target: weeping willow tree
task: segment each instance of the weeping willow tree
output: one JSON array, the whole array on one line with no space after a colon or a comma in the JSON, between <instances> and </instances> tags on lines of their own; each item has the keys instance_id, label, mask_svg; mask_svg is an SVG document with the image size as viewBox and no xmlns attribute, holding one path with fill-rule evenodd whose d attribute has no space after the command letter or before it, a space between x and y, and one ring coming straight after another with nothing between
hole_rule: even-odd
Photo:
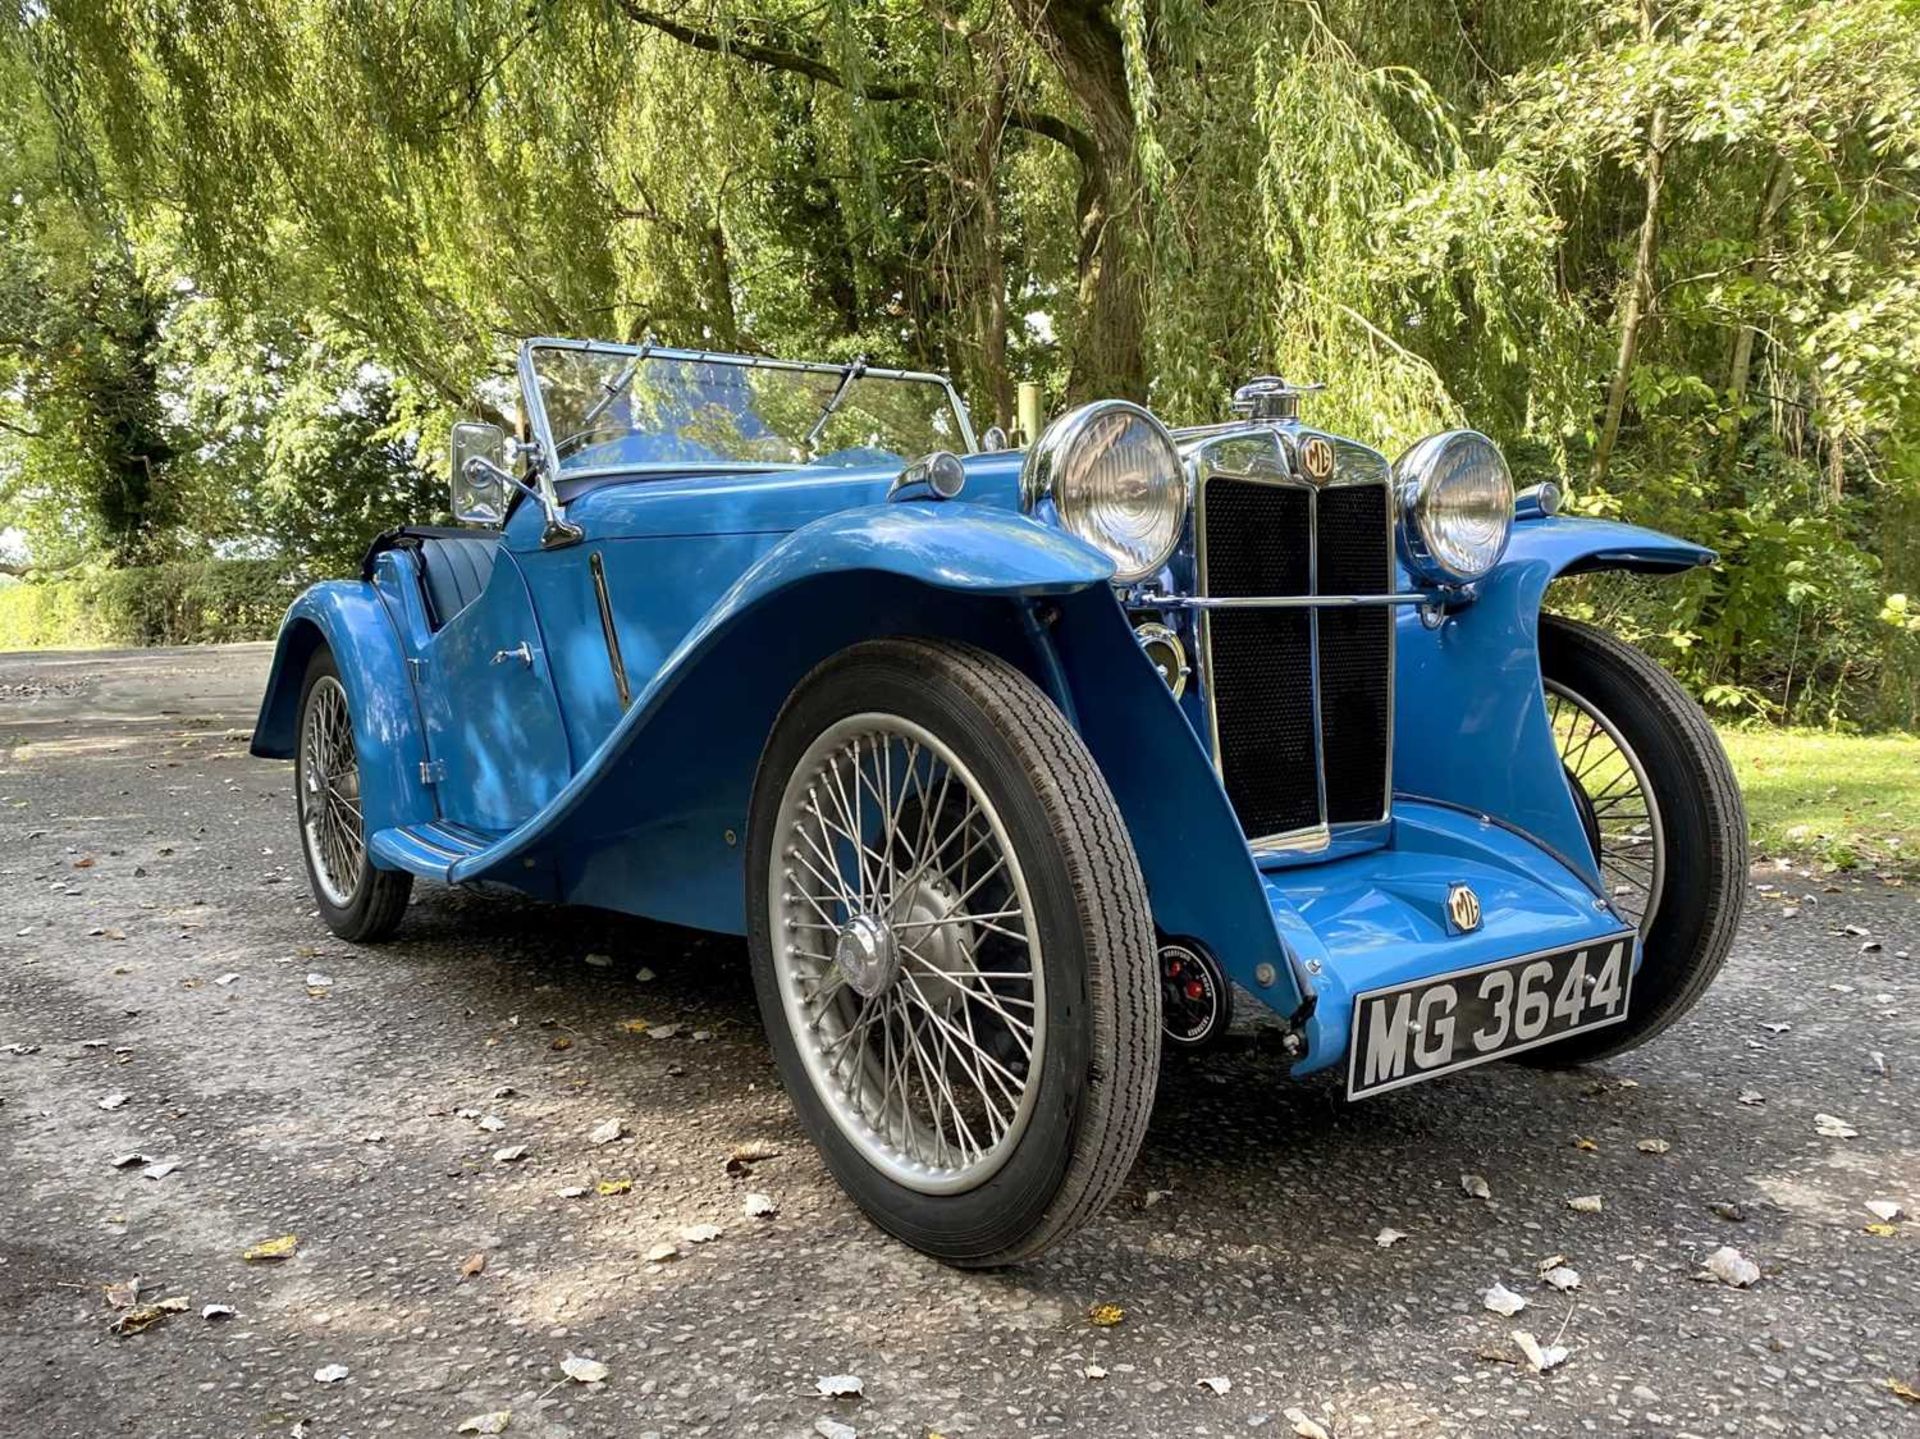
<instances>
[{"instance_id":1,"label":"weeping willow tree","mask_svg":"<svg viewBox=\"0 0 1920 1439\"><path fill-rule=\"evenodd\" d=\"M30 0L10 15L47 123L35 163L59 185L82 173L161 309L162 370L185 395L169 412L261 434L260 461L281 480L367 366L391 381L388 426L428 455L457 407L506 402L498 381L512 339L548 331L911 364L955 373L982 419L1010 420L1015 381L1040 380L1054 405L1110 393L1146 399L1176 422L1220 418L1232 385L1262 371L1325 384L1309 415L1391 450L1440 425L1471 423L1501 438L1524 479L1558 477L1592 510L1633 514L1698 534L1728 554L1722 571L1615 616L1723 703L1821 717L1867 710L1913 723L1920 639L1907 623L1920 478L1915 360L1920 294L1915 122L1920 30L1905 0L988 0L206 0Z\"/></svg>"}]
</instances>

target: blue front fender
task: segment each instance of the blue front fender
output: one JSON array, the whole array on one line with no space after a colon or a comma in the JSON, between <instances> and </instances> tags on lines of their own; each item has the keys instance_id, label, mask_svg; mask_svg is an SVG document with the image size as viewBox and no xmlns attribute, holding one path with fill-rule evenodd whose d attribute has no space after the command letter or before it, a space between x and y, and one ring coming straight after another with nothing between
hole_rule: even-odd
<instances>
[{"instance_id":1,"label":"blue front fender","mask_svg":"<svg viewBox=\"0 0 1920 1439\"><path fill-rule=\"evenodd\" d=\"M749 568L677 644L601 745L554 800L512 835L451 867L452 881L515 880L536 859L557 865L563 897L716 930L744 931L741 848L753 774L778 710L799 680L818 662L863 639L906 633L963 639L1003 654L1033 652L1025 630L1030 602L1109 584L1113 566L1102 554L1059 530L1003 509L949 502L888 504L838 512L790 533Z\"/></svg>"},{"instance_id":2,"label":"blue front fender","mask_svg":"<svg viewBox=\"0 0 1920 1439\"><path fill-rule=\"evenodd\" d=\"M397 631L372 584L360 581L326 581L310 587L295 600L283 620L268 681L249 751L259 757L291 759L298 743L299 707L310 660L321 645L331 650L352 713L366 832L431 820L436 812L431 792L421 783L420 767L426 756L414 694Z\"/></svg>"},{"instance_id":3,"label":"blue front fender","mask_svg":"<svg viewBox=\"0 0 1920 1439\"><path fill-rule=\"evenodd\" d=\"M1714 561L1714 552L1689 542L1619 522L1548 517L1516 524L1504 561L1481 584L1475 601L1451 613L1437 629L1427 629L1417 614L1404 610L1398 618L1394 771L1396 792L1484 815L1531 837L1599 891L1602 881L1564 776L1543 701L1537 632L1542 603L1551 581L1563 575L1609 569L1671 574Z\"/></svg>"}]
</instances>

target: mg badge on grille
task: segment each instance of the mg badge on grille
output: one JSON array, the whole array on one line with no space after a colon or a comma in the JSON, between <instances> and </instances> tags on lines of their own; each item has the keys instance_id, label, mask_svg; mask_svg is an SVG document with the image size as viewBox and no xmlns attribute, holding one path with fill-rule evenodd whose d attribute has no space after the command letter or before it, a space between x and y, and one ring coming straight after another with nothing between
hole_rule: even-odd
<instances>
[{"instance_id":1,"label":"mg badge on grille","mask_svg":"<svg viewBox=\"0 0 1920 1439\"><path fill-rule=\"evenodd\" d=\"M1450 886L1447 903L1449 921L1456 934L1468 934L1478 929L1482 921L1481 905L1477 895L1472 888L1464 884L1455 884Z\"/></svg>"},{"instance_id":2,"label":"mg badge on grille","mask_svg":"<svg viewBox=\"0 0 1920 1439\"><path fill-rule=\"evenodd\" d=\"M1299 452L1302 466L1308 478L1317 484L1323 483L1331 477L1335 464L1334 447L1324 438L1317 436L1308 436L1302 442Z\"/></svg>"}]
</instances>

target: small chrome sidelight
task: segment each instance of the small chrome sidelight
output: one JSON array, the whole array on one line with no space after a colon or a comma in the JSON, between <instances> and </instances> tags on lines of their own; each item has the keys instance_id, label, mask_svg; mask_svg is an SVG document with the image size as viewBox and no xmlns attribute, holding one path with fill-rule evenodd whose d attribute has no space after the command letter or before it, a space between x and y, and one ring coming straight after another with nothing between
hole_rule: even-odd
<instances>
[{"instance_id":1,"label":"small chrome sidelight","mask_svg":"<svg viewBox=\"0 0 1920 1439\"><path fill-rule=\"evenodd\" d=\"M1166 625L1155 621L1146 621L1135 625L1135 637L1177 701L1184 695L1192 670L1186 649L1176 632Z\"/></svg>"}]
</instances>

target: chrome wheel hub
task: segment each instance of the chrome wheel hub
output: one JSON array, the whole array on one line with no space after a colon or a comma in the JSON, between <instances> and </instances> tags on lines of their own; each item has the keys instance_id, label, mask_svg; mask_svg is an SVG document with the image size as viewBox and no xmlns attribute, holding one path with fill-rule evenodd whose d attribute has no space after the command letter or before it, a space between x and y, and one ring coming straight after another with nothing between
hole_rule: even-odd
<instances>
[{"instance_id":1,"label":"chrome wheel hub","mask_svg":"<svg viewBox=\"0 0 1920 1439\"><path fill-rule=\"evenodd\" d=\"M1031 1122L1044 1053L1047 996L1025 876L998 811L959 758L929 731L896 715L864 714L841 720L823 732L794 766L780 801L768 892L772 960L786 1021L811 1085L837 1127L873 1167L901 1186L932 1194L959 1193L986 1181L1007 1161Z\"/></svg>"},{"instance_id":2,"label":"chrome wheel hub","mask_svg":"<svg viewBox=\"0 0 1920 1439\"><path fill-rule=\"evenodd\" d=\"M896 981L899 971L899 951L892 930L869 914L857 914L841 929L834 945L834 964L850 988L864 999L880 995Z\"/></svg>"}]
</instances>

